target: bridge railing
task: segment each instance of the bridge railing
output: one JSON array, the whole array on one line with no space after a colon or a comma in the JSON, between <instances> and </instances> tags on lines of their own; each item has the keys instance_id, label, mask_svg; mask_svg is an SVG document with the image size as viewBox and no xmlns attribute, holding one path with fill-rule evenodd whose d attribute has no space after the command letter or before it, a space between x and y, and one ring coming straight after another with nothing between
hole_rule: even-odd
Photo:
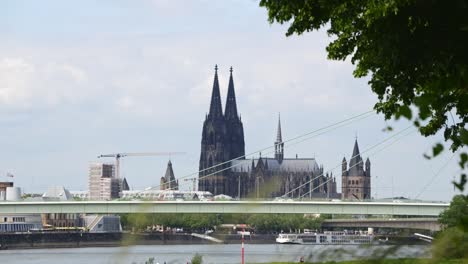
<instances>
[{"instance_id":1,"label":"bridge railing","mask_svg":"<svg viewBox=\"0 0 468 264\"><path fill-rule=\"evenodd\" d=\"M144 201L47 201L49 202L37 201L32 202L26 201L20 202L0 202L0 213L102 213L106 214L117 213L284 213L307 214L335 214L358 215L395 215L418 216L437 216L448 207L449 203L419 203L367 202L331 201Z\"/></svg>"}]
</instances>

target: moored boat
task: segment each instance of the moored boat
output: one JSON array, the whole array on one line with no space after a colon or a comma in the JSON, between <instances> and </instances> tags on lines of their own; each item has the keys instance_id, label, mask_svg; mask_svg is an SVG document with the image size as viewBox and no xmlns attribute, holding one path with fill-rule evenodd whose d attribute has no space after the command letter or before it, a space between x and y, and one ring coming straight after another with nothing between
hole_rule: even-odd
<instances>
[{"instance_id":1,"label":"moored boat","mask_svg":"<svg viewBox=\"0 0 468 264\"><path fill-rule=\"evenodd\" d=\"M331 231L326 231L322 233L280 233L276 239L276 242L282 244L332 244L330 245L339 244L372 244L374 241L374 236L366 232L353 232Z\"/></svg>"}]
</instances>

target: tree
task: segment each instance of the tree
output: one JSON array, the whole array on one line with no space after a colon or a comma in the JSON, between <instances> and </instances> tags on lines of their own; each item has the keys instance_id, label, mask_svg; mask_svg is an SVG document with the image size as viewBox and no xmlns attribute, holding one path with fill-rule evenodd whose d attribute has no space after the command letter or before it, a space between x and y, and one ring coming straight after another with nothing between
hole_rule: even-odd
<instances>
[{"instance_id":1,"label":"tree","mask_svg":"<svg viewBox=\"0 0 468 264\"><path fill-rule=\"evenodd\" d=\"M451 200L450 207L440 214L439 219L440 223L444 225L444 231L438 234L432 248L433 257L437 259L446 258L462 258L466 259L468 256L468 196L458 195Z\"/></svg>"},{"instance_id":2,"label":"tree","mask_svg":"<svg viewBox=\"0 0 468 264\"><path fill-rule=\"evenodd\" d=\"M197 253L192 257L191 262L193 264L201 264L203 263L203 259L202 255L201 255Z\"/></svg>"},{"instance_id":3,"label":"tree","mask_svg":"<svg viewBox=\"0 0 468 264\"><path fill-rule=\"evenodd\" d=\"M314 218L306 217L302 214L252 214L247 220L247 224L255 228L256 231L261 233L274 231L279 232L281 231L288 232L291 230L295 230L299 229L303 230L304 228L311 229L319 229L323 220L320 218Z\"/></svg>"},{"instance_id":4,"label":"tree","mask_svg":"<svg viewBox=\"0 0 468 264\"><path fill-rule=\"evenodd\" d=\"M464 232L468 232L468 197L461 195L455 195L452 200L449 207L445 211L440 214L439 219L440 223L444 225L445 228L449 228L456 227L460 228L464 230Z\"/></svg>"},{"instance_id":5,"label":"tree","mask_svg":"<svg viewBox=\"0 0 468 264\"><path fill-rule=\"evenodd\" d=\"M356 65L353 75L358 78L370 75L369 83L373 92L378 95L378 101L374 107L378 113L383 113L386 119L403 117L412 120L423 136L430 136L443 129L445 140L451 143L451 150L456 151L468 144L468 133L466 126L468 119L468 48L468 0L445 1L441 0L391 0L385 1L357 0L345 1L323 0L261 0L260 5L268 10L269 23L290 23L286 35L300 34L326 27L328 33L333 39L327 47L328 59L344 60L350 57L352 63ZM459 164L463 170L468 167L468 154L461 151ZM454 184L462 191L467 180L467 173L461 173L460 182ZM433 146L432 157L437 156L443 149L442 143ZM410 107L416 110L415 116Z\"/></svg>"}]
</instances>

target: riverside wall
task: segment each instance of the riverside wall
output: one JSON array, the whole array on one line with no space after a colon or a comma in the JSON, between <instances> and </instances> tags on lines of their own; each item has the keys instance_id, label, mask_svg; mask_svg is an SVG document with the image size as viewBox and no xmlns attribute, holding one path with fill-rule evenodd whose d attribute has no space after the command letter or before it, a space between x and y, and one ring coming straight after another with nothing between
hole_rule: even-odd
<instances>
[{"instance_id":1,"label":"riverside wall","mask_svg":"<svg viewBox=\"0 0 468 264\"><path fill-rule=\"evenodd\" d=\"M133 245L165 245L188 244L213 244L214 242L199 238L183 233L141 233L137 234L127 233L92 233L70 232L52 232L48 233L25 233L21 234L9 233L0 234L0 250L5 249L22 249L45 248L64 248L87 247L111 247ZM270 244L275 242L275 235L267 235L257 234L259 235L245 236L244 239L245 243L256 244ZM229 235L217 234L212 236L222 240L227 244L234 244L241 243L241 235Z\"/></svg>"}]
</instances>

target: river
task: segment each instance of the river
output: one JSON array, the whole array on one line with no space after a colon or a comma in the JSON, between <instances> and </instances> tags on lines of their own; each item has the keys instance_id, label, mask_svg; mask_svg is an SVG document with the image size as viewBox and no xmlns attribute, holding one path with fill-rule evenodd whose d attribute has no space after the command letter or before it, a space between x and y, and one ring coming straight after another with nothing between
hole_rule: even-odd
<instances>
[{"instance_id":1,"label":"river","mask_svg":"<svg viewBox=\"0 0 468 264\"><path fill-rule=\"evenodd\" d=\"M240 263L241 257L241 246L237 244L221 245L141 245L125 247L78 248L56 249L38 249L6 250L0 251L0 263L11 263L34 264L39 263L56 264L85 263L83 264L119 263L124 264L143 263L151 257L155 257L155 263L187 263L197 253L202 255L204 264ZM373 255L380 255L391 250L389 246L376 245L372 246L338 245L290 245L268 244L245 244L245 263L263 263L275 261L298 261L301 256L305 256L307 261L345 260L369 257ZM430 257L430 250L429 246L414 245L410 246L401 246L394 252L389 257Z\"/></svg>"}]
</instances>

